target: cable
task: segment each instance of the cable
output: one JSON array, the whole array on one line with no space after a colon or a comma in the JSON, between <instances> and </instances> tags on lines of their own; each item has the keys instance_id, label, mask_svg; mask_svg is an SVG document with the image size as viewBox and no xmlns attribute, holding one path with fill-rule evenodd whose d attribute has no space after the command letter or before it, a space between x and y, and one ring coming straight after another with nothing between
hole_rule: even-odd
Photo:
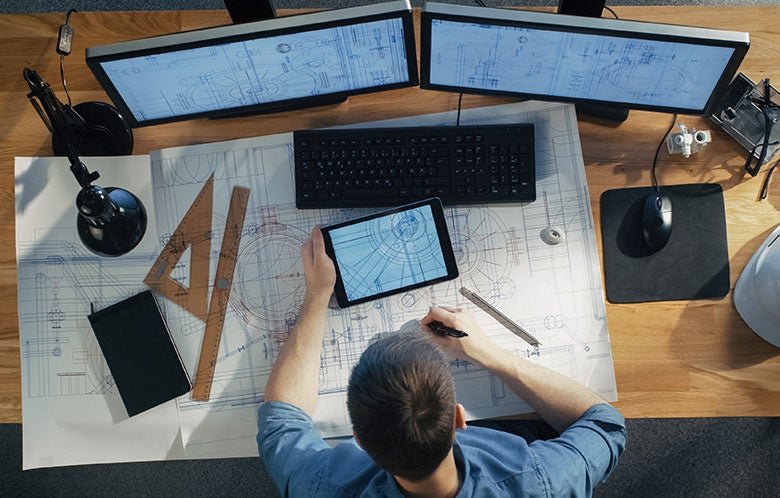
<instances>
[{"instance_id":1,"label":"cable","mask_svg":"<svg viewBox=\"0 0 780 498\"><path fill-rule=\"evenodd\" d=\"M773 130L773 126L776 120L777 105L772 101L771 86L768 78L763 80L764 86L764 91L761 99L750 99L756 106L760 107L765 122L765 126L763 140L761 151L756 166L751 165L756 149L758 145L755 146L746 160L745 169L752 176L756 176L764 162L768 153L770 146L777 143L770 143L769 141Z\"/></svg>"},{"instance_id":2,"label":"cable","mask_svg":"<svg viewBox=\"0 0 780 498\"><path fill-rule=\"evenodd\" d=\"M458 100L457 113L456 122L456 126L459 126L460 122L461 110L463 95L464 94L460 92ZM486 4L481 0L474 0L477 5L481 7L486 7Z\"/></svg>"},{"instance_id":3,"label":"cable","mask_svg":"<svg viewBox=\"0 0 780 498\"><path fill-rule=\"evenodd\" d=\"M615 19L619 19L618 15L617 15L613 9L608 6L605 5L603 8L609 11L615 18Z\"/></svg>"},{"instance_id":4,"label":"cable","mask_svg":"<svg viewBox=\"0 0 780 498\"><path fill-rule=\"evenodd\" d=\"M653 188L658 193L660 190L655 173L657 164L658 156L668 134L670 133L676 122L679 115L675 113L673 117L672 121L668 128L662 137L660 142L656 150L651 170L651 177Z\"/></svg>"},{"instance_id":5,"label":"cable","mask_svg":"<svg viewBox=\"0 0 780 498\"><path fill-rule=\"evenodd\" d=\"M59 65L62 84L68 100L68 106L72 106L72 101L68 89L64 71L64 57L70 54L73 34L73 30L69 23L71 14L78 11L75 9L71 9L67 11L66 16L65 23L60 26L59 34L58 38L57 51L60 55Z\"/></svg>"},{"instance_id":6,"label":"cable","mask_svg":"<svg viewBox=\"0 0 780 498\"><path fill-rule=\"evenodd\" d=\"M456 125L457 126L459 125L461 112L461 108L463 96L463 92L459 94L457 110Z\"/></svg>"},{"instance_id":7,"label":"cable","mask_svg":"<svg viewBox=\"0 0 780 498\"><path fill-rule=\"evenodd\" d=\"M770 181L775 170L780 162L779 158L768 170L764 179L760 193L759 200L763 200L767 197Z\"/></svg>"}]
</instances>

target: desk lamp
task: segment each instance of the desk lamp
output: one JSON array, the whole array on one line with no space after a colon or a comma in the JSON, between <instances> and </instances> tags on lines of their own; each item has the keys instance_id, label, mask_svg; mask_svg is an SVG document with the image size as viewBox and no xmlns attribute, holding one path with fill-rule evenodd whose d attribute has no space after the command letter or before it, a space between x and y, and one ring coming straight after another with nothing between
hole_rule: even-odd
<instances>
[{"instance_id":1,"label":"desk lamp","mask_svg":"<svg viewBox=\"0 0 780 498\"><path fill-rule=\"evenodd\" d=\"M53 142L62 146L70 162L70 169L81 187L76 199L78 213L77 220L77 231L81 240L88 249L101 256L120 256L132 250L141 240L145 232L147 220L146 211L140 200L135 195L124 189L113 187L105 188L90 184L99 178L99 172L90 172L86 166L79 158L79 151L75 144L79 142L79 135L83 130L84 120L74 109L58 100L52 91L48 83L44 83L35 71L25 67L24 77L31 90L27 97L53 135Z\"/></svg>"}]
</instances>

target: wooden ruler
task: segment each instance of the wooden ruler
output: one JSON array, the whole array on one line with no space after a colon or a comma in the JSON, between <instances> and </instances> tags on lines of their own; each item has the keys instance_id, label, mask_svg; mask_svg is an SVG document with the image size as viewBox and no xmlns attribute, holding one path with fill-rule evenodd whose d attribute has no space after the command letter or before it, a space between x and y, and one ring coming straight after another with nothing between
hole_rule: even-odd
<instances>
[{"instance_id":1,"label":"wooden ruler","mask_svg":"<svg viewBox=\"0 0 780 498\"><path fill-rule=\"evenodd\" d=\"M212 230L214 175L212 174L208 179L143 281L147 285L206 323L193 389L192 400L208 401L218 356L218 351L227 310L249 196L249 189L235 186L233 189L210 301L208 297ZM171 273L188 248L191 248L189 286L185 287L178 281L171 277Z\"/></svg>"},{"instance_id":2,"label":"wooden ruler","mask_svg":"<svg viewBox=\"0 0 780 498\"><path fill-rule=\"evenodd\" d=\"M144 283L168 299L202 320L206 322L208 311L208 301L213 195L214 177L212 173L163 249L144 280ZM189 286L185 287L178 281L171 277L171 273L188 248L191 248L190 263Z\"/></svg>"},{"instance_id":3,"label":"wooden ruler","mask_svg":"<svg viewBox=\"0 0 780 498\"><path fill-rule=\"evenodd\" d=\"M195 379L192 395L192 400L205 401L209 400L218 354L221 337L228 306L233 279L249 196L249 189L242 187L234 187L231 197L229 210L222 242L209 308Z\"/></svg>"}]
</instances>

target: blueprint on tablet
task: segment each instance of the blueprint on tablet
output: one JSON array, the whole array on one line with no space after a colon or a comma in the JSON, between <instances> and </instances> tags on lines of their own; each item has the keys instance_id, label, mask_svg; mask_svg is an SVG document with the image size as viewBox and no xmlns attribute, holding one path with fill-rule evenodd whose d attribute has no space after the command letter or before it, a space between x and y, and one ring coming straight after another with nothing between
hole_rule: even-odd
<instances>
[{"instance_id":1,"label":"blueprint on tablet","mask_svg":"<svg viewBox=\"0 0 780 498\"><path fill-rule=\"evenodd\" d=\"M447 276L447 270L432 211L428 204L412 209L329 230L330 238L347 298L351 301Z\"/></svg>"},{"instance_id":2,"label":"blueprint on tablet","mask_svg":"<svg viewBox=\"0 0 780 498\"><path fill-rule=\"evenodd\" d=\"M297 210L293 196L292 133L262 137L154 151L150 156L152 177L115 180L151 184L151 193L144 193L136 183L124 183L154 201L149 218L153 227L139 252L114 260L92 256L81 247L75 234L75 213L57 219L23 204L24 194L17 189L17 235L25 468L111 461L246 456L256 455L256 410L273 363L294 323L305 292L300 248L314 225L329 225L371 213L376 210ZM325 437L352 434L344 394L352 364L377 336L413 326L434 304L470 308L489 336L507 350L578 380L611 401L617 398L597 246L574 108L566 104L530 102L462 111L461 123L529 122L535 124L538 197L534 203L445 208L445 215L460 274L456 279L328 313L315 422ZM214 273L232 186L245 186L251 194L209 403L195 402L185 396L131 419L120 419L113 408L119 400L86 319L92 300L101 307L137 291L165 240L171 235L210 174L215 174L211 269ZM457 358L450 359L460 401L471 419L530 412L530 408L486 370ZM205 324L175 304L157 297L189 373L194 372ZM540 340L542 347L530 346L458 294L461 286L476 292ZM30 188L46 191L68 183L47 183L49 163L17 161L17 188L28 174ZM377 126L455 124L455 112L376 122ZM548 246L540 232L551 225L565 231L566 242ZM185 257L171 275L185 283L189 274ZM105 176L111 159L90 163Z\"/></svg>"}]
</instances>

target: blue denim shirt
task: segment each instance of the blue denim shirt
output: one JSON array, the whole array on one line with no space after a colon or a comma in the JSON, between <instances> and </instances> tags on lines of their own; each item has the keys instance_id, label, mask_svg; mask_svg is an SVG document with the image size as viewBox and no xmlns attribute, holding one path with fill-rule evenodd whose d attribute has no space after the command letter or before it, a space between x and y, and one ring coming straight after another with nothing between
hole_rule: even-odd
<instances>
[{"instance_id":1,"label":"blue denim shirt","mask_svg":"<svg viewBox=\"0 0 780 498\"><path fill-rule=\"evenodd\" d=\"M521 437L497 430L477 427L457 431L454 452L456 464L465 478L457 497L531 497L590 496L595 485L605 480L615 467L625 445L626 434L624 417L610 405L601 404L590 408L581 418L555 439L534 441L530 445ZM314 429L312 419L297 407L284 402L265 402L258 410L258 440L259 453L282 495L292 497L403 497L393 476L377 466L365 452L352 440L331 448Z\"/></svg>"}]
</instances>

